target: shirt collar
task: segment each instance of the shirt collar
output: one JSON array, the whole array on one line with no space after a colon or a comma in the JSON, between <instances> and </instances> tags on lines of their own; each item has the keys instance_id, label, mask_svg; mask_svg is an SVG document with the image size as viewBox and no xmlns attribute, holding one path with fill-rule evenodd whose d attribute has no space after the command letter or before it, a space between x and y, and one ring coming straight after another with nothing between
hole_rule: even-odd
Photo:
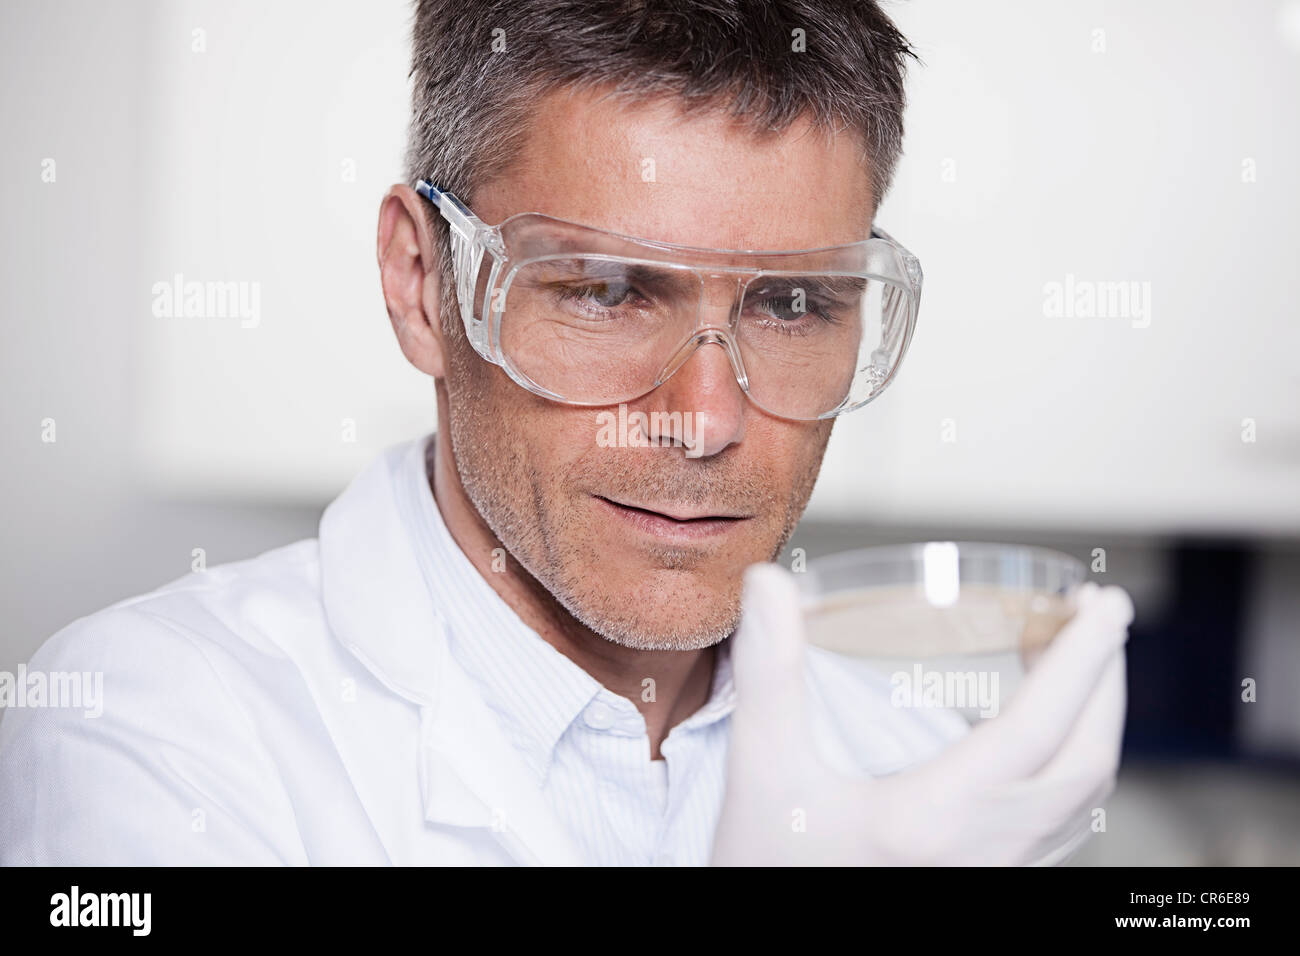
<instances>
[{"instance_id":1,"label":"shirt collar","mask_svg":"<svg viewBox=\"0 0 1300 956\"><path fill-rule=\"evenodd\" d=\"M410 547L401 549L403 560L410 565L397 576L409 584L412 570L424 581L421 597L431 597L452 658L473 678L489 708L498 716L507 735L539 778L545 780L556 746L571 724L598 697L628 722L641 720L633 702L613 693L529 627L495 591L452 538L433 497L426 468L426 453L433 434L390 453L393 500ZM671 730L691 732L729 716L735 701L729 640L719 646L707 704Z\"/></svg>"},{"instance_id":2,"label":"shirt collar","mask_svg":"<svg viewBox=\"0 0 1300 956\"><path fill-rule=\"evenodd\" d=\"M730 639L725 639L717 645L717 651L708 700L704 706L678 725L682 729L691 731L708 726L728 716L734 709L736 698L731 660L732 644Z\"/></svg>"}]
</instances>

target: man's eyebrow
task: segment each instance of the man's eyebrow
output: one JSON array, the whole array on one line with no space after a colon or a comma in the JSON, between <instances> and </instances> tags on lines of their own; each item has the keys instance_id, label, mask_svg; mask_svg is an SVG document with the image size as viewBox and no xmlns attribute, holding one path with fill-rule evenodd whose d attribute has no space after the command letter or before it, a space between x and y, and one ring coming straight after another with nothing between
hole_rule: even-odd
<instances>
[{"instance_id":1,"label":"man's eyebrow","mask_svg":"<svg viewBox=\"0 0 1300 956\"><path fill-rule=\"evenodd\" d=\"M688 268L611 260L575 256L569 257L545 259L541 264L558 272L570 272L574 278L589 278L596 279L618 277L634 284L661 286L695 286L699 284L696 274Z\"/></svg>"},{"instance_id":2,"label":"man's eyebrow","mask_svg":"<svg viewBox=\"0 0 1300 956\"><path fill-rule=\"evenodd\" d=\"M698 286L700 278L689 265L659 265L576 255L543 260L541 265L558 273L571 273L571 278L606 279L615 277L645 288L680 289ZM749 283L751 293L757 289L804 290L808 293L842 301L851 301L864 295L870 280L858 275L817 275L760 274Z\"/></svg>"},{"instance_id":3,"label":"man's eyebrow","mask_svg":"<svg viewBox=\"0 0 1300 956\"><path fill-rule=\"evenodd\" d=\"M801 288L818 294L836 297L853 297L861 295L867 287L869 280L861 276L851 275L811 275L807 276L765 275L755 280L755 284L768 284L790 289Z\"/></svg>"}]
</instances>

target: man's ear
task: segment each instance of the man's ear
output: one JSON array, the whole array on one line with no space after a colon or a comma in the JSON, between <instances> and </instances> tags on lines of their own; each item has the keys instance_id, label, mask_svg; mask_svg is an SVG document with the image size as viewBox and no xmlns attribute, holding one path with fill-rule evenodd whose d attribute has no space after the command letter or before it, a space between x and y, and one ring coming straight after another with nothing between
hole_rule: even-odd
<instances>
[{"instance_id":1,"label":"man's ear","mask_svg":"<svg viewBox=\"0 0 1300 956\"><path fill-rule=\"evenodd\" d=\"M391 322L403 354L419 370L435 378L443 378L445 373L444 344L440 322L435 305L433 313L426 311L425 303L438 303L440 299L440 280L434 253L433 238L427 225L423 199L409 187L401 184L392 187L381 203L378 226L377 255L383 294Z\"/></svg>"}]
</instances>

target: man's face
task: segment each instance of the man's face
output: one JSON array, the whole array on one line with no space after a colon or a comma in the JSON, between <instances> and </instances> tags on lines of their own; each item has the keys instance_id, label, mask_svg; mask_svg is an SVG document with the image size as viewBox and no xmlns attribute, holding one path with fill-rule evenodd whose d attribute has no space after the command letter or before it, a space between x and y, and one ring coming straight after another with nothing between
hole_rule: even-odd
<instances>
[{"instance_id":1,"label":"man's face","mask_svg":"<svg viewBox=\"0 0 1300 956\"><path fill-rule=\"evenodd\" d=\"M633 412L688 414L701 443L689 451L681 445L613 447L598 438L613 409L563 405L530 394L481 357L459 336L448 342L446 383L452 444L463 486L484 520L517 561L578 620L616 644L643 649L694 649L717 643L733 631L739 617L742 570L749 564L774 559L790 537L811 493L833 424L790 422L762 413L741 391L722 346L704 344L664 385L626 405ZM475 189L471 207L488 224L528 210L626 234L695 246L725 249L804 249L865 239L872 211L868 172L860 163L859 140L845 133L834 138L800 123L782 135L759 139L718 112L684 118L671 102L635 105L567 91L538 102L526 147L507 173ZM705 299L708 324L725 325L731 302Z\"/></svg>"}]
</instances>

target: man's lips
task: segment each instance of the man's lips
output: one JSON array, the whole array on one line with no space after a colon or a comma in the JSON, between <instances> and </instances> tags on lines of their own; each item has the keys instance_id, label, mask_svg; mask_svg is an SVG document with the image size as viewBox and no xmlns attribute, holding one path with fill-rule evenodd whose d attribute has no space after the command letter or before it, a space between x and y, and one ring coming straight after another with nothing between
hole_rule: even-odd
<instances>
[{"instance_id":1,"label":"man's lips","mask_svg":"<svg viewBox=\"0 0 1300 956\"><path fill-rule=\"evenodd\" d=\"M735 513L711 512L679 506L652 507L644 504L624 501L599 495L596 497L625 509L644 512L680 522L707 520L737 520L752 517L752 515Z\"/></svg>"},{"instance_id":2,"label":"man's lips","mask_svg":"<svg viewBox=\"0 0 1300 956\"><path fill-rule=\"evenodd\" d=\"M714 514L683 506L665 505L653 509L640 504L632 504L597 495L595 499L601 507L628 522L639 529L660 537L699 538L725 533L753 516L745 514Z\"/></svg>"}]
</instances>

